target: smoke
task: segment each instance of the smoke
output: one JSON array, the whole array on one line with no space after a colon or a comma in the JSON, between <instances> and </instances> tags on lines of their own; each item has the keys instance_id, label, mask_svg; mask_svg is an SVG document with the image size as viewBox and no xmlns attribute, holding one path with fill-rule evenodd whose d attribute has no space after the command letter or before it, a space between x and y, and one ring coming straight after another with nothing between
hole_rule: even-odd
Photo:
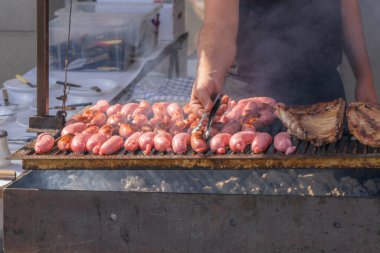
<instances>
[{"instance_id":1,"label":"smoke","mask_svg":"<svg viewBox=\"0 0 380 253\"><path fill-rule=\"evenodd\" d=\"M76 171L33 171L17 183L13 184L13 188L27 188L53 190L72 190L105 191L146 192L187 193L220 194L242 194L267 195L336 196L346 196L367 197L380 195L380 173L372 173L361 170L359 174L352 170L340 172L339 176L335 170L312 170L261 170L247 171L239 170L235 171L187 170L176 171L172 170L164 170L156 171L150 170L122 171L113 171L109 170L97 171L86 170Z\"/></svg>"}]
</instances>

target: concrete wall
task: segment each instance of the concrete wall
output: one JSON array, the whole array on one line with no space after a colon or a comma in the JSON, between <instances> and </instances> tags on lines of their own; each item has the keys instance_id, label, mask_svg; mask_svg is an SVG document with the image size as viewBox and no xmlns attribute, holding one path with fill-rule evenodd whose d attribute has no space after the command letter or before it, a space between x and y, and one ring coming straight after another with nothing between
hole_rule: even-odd
<instances>
[{"instance_id":1,"label":"concrete wall","mask_svg":"<svg viewBox=\"0 0 380 253\"><path fill-rule=\"evenodd\" d=\"M0 0L0 54L1 58L0 63L0 87L2 86L3 82L14 77L16 73L23 73L36 65L36 0ZM50 14L52 15L56 9L63 7L64 0L50 0Z\"/></svg>"}]
</instances>

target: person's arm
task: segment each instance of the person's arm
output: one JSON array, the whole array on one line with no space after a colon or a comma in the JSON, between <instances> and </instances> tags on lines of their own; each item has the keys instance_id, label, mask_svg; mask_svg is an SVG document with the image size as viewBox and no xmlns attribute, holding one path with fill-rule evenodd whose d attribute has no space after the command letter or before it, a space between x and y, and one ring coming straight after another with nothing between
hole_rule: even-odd
<instances>
[{"instance_id":1,"label":"person's arm","mask_svg":"<svg viewBox=\"0 0 380 253\"><path fill-rule=\"evenodd\" d=\"M198 46L198 56L199 62L197 70L197 77L194 84L190 104L192 111L200 115L205 111L209 111L212 106L212 102L211 97L222 90L226 75L234 61L236 53L236 45L238 29L239 9L239 0L205 0L205 17L203 25L199 35Z\"/></svg>"},{"instance_id":2,"label":"person's arm","mask_svg":"<svg viewBox=\"0 0 380 253\"><path fill-rule=\"evenodd\" d=\"M372 71L366 47L361 21L360 8L358 0L341 0L342 17L344 50L355 76L357 82L355 90L355 96L357 101L373 103L377 103L377 99L376 90L374 85Z\"/></svg>"}]
</instances>

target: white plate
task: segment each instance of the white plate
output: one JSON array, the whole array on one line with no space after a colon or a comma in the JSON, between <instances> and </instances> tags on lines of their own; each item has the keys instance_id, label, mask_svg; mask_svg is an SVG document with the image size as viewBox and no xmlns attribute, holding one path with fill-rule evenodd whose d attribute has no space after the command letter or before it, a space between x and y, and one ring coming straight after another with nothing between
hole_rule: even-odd
<instances>
[{"instance_id":1,"label":"white plate","mask_svg":"<svg viewBox=\"0 0 380 253\"><path fill-rule=\"evenodd\" d=\"M16 123L21 126L27 128L29 127L29 118L34 116L36 115L36 111L34 110L28 110L24 112L18 114L16 119ZM58 110L49 110L49 115L53 116L56 115L56 114ZM75 113L76 112L70 111L66 112L68 113L67 118L68 118L72 117Z\"/></svg>"},{"instance_id":2,"label":"white plate","mask_svg":"<svg viewBox=\"0 0 380 253\"><path fill-rule=\"evenodd\" d=\"M10 91L24 93L29 93L36 92L36 88L33 88L28 85L23 83L17 79L12 79L4 82L4 84L3 84L6 89ZM50 82L49 89L55 89L59 86L56 84L55 85L56 79L57 78L50 78L49 81ZM37 82L30 81L31 83L35 85L36 83Z\"/></svg>"},{"instance_id":3,"label":"white plate","mask_svg":"<svg viewBox=\"0 0 380 253\"><path fill-rule=\"evenodd\" d=\"M113 91L118 85L117 82L114 81L110 79L97 79L93 78L95 79L84 79L73 82L74 83L82 86L81 88L77 88L73 87L70 88L70 93L74 95L82 95L86 96L91 95L99 95L109 93ZM97 92L89 88L94 87L92 86L96 86L101 89L101 92Z\"/></svg>"}]
</instances>

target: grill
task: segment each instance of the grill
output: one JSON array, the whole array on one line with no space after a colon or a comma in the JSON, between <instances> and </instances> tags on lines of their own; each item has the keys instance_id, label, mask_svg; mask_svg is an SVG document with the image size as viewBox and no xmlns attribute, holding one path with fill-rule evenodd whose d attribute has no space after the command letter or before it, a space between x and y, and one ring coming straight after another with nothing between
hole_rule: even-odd
<instances>
[{"instance_id":1,"label":"grill","mask_svg":"<svg viewBox=\"0 0 380 253\"><path fill-rule=\"evenodd\" d=\"M18 151L13 155L12 159L22 159L24 168L31 169L142 169L231 169L288 168L290 169L301 168L380 168L380 148L374 148L365 146L360 143L346 131L343 136L338 142L317 147L308 142L295 139L293 141L297 148L295 154L287 155L277 152L272 144L265 153L256 155L251 153L249 144L244 153L240 154L233 153L230 149L225 155L215 155L210 152L203 154L197 154L190 150L185 155L178 155L170 153L160 153L154 150L151 155L145 155L140 152L131 153L121 150L116 154L109 156L100 156L88 154L82 154L80 155L69 152L62 152L56 147L47 154L40 155L35 153L33 148L34 142L30 143ZM280 121L277 121L271 129L267 129L273 136L280 131L285 131Z\"/></svg>"}]
</instances>

